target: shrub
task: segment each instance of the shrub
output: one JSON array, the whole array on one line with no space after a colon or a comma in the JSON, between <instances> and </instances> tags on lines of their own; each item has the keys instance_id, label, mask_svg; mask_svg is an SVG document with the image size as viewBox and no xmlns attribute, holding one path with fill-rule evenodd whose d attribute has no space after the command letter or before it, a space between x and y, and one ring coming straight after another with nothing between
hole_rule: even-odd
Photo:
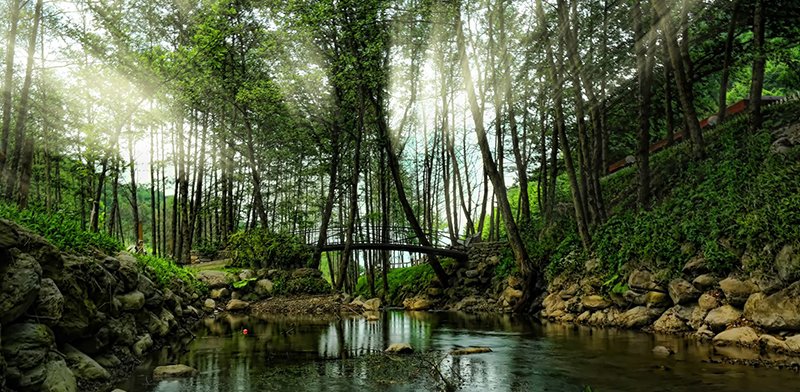
<instances>
[{"instance_id":1,"label":"shrub","mask_svg":"<svg viewBox=\"0 0 800 392\"><path fill-rule=\"evenodd\" d=\"M409 267L392 269L387 274L389 290L388 295L384 295L382 282L376 272L376 281L375 283L376 295L381 297L390 304L399 304L403 299L415 296L430 286L432 281L436 278L433 268L428 263L418 265ZM371 297L369 287L366 276L361 276L358 281L356 287L355 294L367 297ZM447 258L439 259L444 269L450 271L455 264L454 259Z\"/></svg>"},{"instance_id":2,"label":"shrub","mask_svg":"<svg viewBox=\"0 0 800 392\"><path fill-rule=\"evenodd\" d=\"M150 255L135 255L142 269L151 268L155 273L157 283L163 288L172 288L177 284L177 280L183 281L190 289L199 294L205 294L208 290L207 286L196 278L191 270L187 268L178 265L169 260Z\"/></svg>"},{"instance_id":3,"label":"shrub","mask_svg":"<svg viewBox=\"0 0 800 392\"><path fill-rule=\"evenodd\" d=\"M277 233L263 229L255 229L247 231L241 231L231 235L228 241L228 247L232 257L232 266L256 268L280 268L287 269L305 267L312 258L312 248L301 241L298 237L283 233Z\"/></svg>"}]
</instances>

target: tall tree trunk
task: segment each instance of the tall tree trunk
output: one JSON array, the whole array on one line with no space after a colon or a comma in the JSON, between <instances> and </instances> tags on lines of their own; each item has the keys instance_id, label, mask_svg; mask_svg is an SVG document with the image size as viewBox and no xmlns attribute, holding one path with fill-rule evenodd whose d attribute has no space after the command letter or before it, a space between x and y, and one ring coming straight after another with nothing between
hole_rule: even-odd
<instances>
[{"instance_id":1,"label":"tall tree trunk","mask_svg":"<svg viewBox=\"0 0 800 392\"><path fill-rule=\"evenodd\" d=\"M718 123L722 123L725 119L727 106L727 94L729 79L730 68L732 60L733 47L737 22L737 16L740 0L734 0L731 10L731 14L725 43L725 50L718 102L719 102L718 119Z\"/></svg>"},{"instance_id":2,"label":"tall tree trunk","mask_svg":"<svg viewBox=\"0 0 800 392\"><path fill-rule=\"evenodd\" d=\"M761 103L764 78L766 56L765 51L765 28L766 20L764 0L755 0L753 16L753 25L754 57L752 69L752 78L751 83L749 109L751 113L750 124L751 132L760 129L762 122L762 103Z\"/></svg>"},{"instance_id":3,"label":"tall tree trunk","mask_svg":"<svg viewBox=\"0 0 800 392\"><path fill-rule=\"evenodd\" d=\"M33 162L34 150L34 145L32 137L26 137L22 153L20 165L20 177L18 203L19 207L23 209L27 208Z\"/></svg>"},{"instance_id":4,"label":"tall tree trunk","mask_svg":"<svg viewBox=\"0 0 800 392\"><path fill-rule=\"evenodd\" d=\"M133 150L134 140L129 140L129 161L131 181L130 184L130 202L132 211L133 225L133 238L135 238L137 251L143 251L143 243L141 249L138 241L144 241L144 238L139 238L139 234L142 229L142 223L139 216L138 197L138 191L135 173L135 160Z\"/></svg>"},{"instance_id":5,"label":"tall tree trunk","mask_svg":"<svg viewBox=\"0 0 800 392\"><path fill-rule=\"evenodd\" d=\"M677 35L673 26L672 16L665 7L662 1L653 1L652 4L661 21L662 26L670 57L678 91L679 98L684 115L684 121L688 128L689 134L693 144L692 147L695 158L700 159L705 158L705 148L702 134L693 101L692 84L692 80L687 77L687 71L684 62L683 56L676 40Z\"/></svg>"},{"instance_id":6,"label":"tall tree trunk","mask_svg":"<svg viewBox=\"0 0 800 392\"><path fill-rule=\"evenodd\" d=\"M17 30L21 5L21 0L12 0L9 5L9 27L5 52L5 64L4 81L2 93L2 117L2 137L0 140L0 174L4 174L6 169L10 132L12 101L13 79L14 53L15 54ZM5 185L7 179L1 179L0 184Z\"/></svg>"},{"instance_id":7,"label":"tall tree trunk","mask_svg":"<svg viewBox=\"0 0 800 392\"><path fill-rule=\"evenodd\" d=\"M664 70L664 110L665 122L667 139L668 139L667 145L671 146L674 142L675 137L674 132L675 127L674 120L674 115L672 101L673 101L672 82L672 68L669 56L667 40L666 36L662 31L662 43Z\"/></svg>"},{"instance_id":8,"label":"tall tree trunk","mask_svg":"<svg viewBox=\"0 0 800 392\"><path fill-rule=\"evenodd\" d=\"M12 158L12 163L10 166L6 165L7 179L6 198L10 200L16 190L19 169L23 146L26 140L25 133L25 128L27 124L28 108L28 104L32 79L34 56L36 49L36 41L38 34L42 10L42 0L37 0L31 29L28 41L28 52L26 65L25 76L18 107L15 125L15 145Z\"/></svg>"},{"instance_id":9,"label":"tall tree trunk","mask_svg":"<svg viewBox=\"0 0 800 392\"><path fill-rule=\"evenodd\" d=\"M315 248L312 260L312 268L318 268L321 260L321 249L327 241L328 229L332 214L336 194L339 159L339 136L340 134L338 125L335 121L331 133L331 156L329 162L328 174L329 180L326 200L322 212L319 234L317 240L317 245Z\"/></svg>"},{"instance_id":10,"label":"tall tree trunk","mask_svg":"<svg viewBox=\"0 0 800 392\"><path fill-rule=\"evenodd\" d=\"M508 199L503 177L492 157L483 122L483 115L479 107L476 96L469 66L469 61L466 53L465 40L460 12L458 8L456 15L457 40L462 73L479 145L483 161L486 166L489 178L492 182L497 197L499 209L505 224L506 233L520 273L527 278L530 283L536 280L530 278L536 275L536 271L530 265L528 255L514 219Z\"/></svg>"},{"instance_id":11,"label":"tall tree trunk","mask_svg":"<svg viewBox=\"0 0 800 392\"><path fill-rule=\"evenodd\" d=\"M651 84L652 76L652 62L649 55L650 51L648 39L643 24L643 19L640 0L636 0L632 11L634 24L635 46L638 80L638 90L639 112L636 162L638 167L638 205L644 209L649 208L650 188L649 148L650 144L650 115L652 88Z\"/></svg>"},{"instance_id":12,"label":"tall tree trunk","mask_svg":"<svg viewBox=\"0 0 800 392\"><path fill-rule=\"evenodd\" d=\"M351 262L352 256L353 233L354 233L356 221L356 216L358 212L358 188L361 159L361 148L362 136L364 128L363 123L365 114L362 101L359 116L359 128L356 135L353 166L353 172L351 176L348 221L346 229L346 236L344 248L342 252L342 259L339 268L338 280L335 288L337 291L342 289L343 285L347 277L347 268ZM357 270L357 265L353 267Z\"/></svg>"}]
</instances>

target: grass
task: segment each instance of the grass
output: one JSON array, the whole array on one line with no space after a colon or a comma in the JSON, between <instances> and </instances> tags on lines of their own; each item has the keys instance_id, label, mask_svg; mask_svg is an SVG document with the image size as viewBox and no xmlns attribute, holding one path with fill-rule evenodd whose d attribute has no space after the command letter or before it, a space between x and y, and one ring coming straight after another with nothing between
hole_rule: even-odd
<instances>
[{"instance_id":1,"label":"grass","mask_svg":"<svg viewBox=\"0 0 800 392\"><path fill-rule=\"evenodd\" d=\"M387 275L389 290L388 295L384 296L382 283L379 276L376 276L375 288L377 296L381 297L390 304L399 304L404 298L408 298L418 294L421 291L427 289L435 278L435 274L431 266L427 263L410 267L391 269ZM355 294L370 297L372 296L370 292L366 276L361 276L356 286ZM445 258L440 261L446 270L450 268L455 262L453 259Z\"/></svg>"},{"instance_id":2,"label":"grass","mask_svg":"<svg viewBox=\"0 0 800 392\"><path fill-rule=\"evenodd\" d=\"M189 268L183 267L176 264L170 260L150 255L136 255L137 260L141 268L144 270L149 268L153 270L157 279L157 283L163 288L168 288L175 287L178 280L183 281L190 289L199 294L207 293L208 289L204 283L196 279L194 271Z\"/></svg>"}]
</instances>

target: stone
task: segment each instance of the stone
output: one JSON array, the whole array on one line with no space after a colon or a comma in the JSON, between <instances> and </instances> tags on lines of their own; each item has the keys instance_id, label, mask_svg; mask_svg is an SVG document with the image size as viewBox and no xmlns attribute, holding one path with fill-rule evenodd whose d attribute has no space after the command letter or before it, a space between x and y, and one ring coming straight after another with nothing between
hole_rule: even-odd
<instances>
[{"instance_id":1,"label":"stone","mask_svg":"<svg viewBox=\"0 0 800 392\"><path fill-rule=\"evenodd\" d=\"M517 289L521 289L523 286L523 280L515 275L509 275L507 278L507 286Z\"/></svg>"},{"instance_id":2,"label":"stone","mask_svg":"<svg viewBox=\"0 0 800 392\"><path fill-rule=\"evenodd\" d=\"M41 391L46 392L77 392L77 384L76 379L72 371L63 359L57 356L54 356L45 366L46 377L41 387Z\"/></svg>"},{"instance_id":3,"label":"stone","mask_svg":"<svg viewBox=\"0 0 800 392\"><path fill-rule=\"evenodd\" d=\"M115 298L119 301L121 306L121 310L126 311L137 311L143 308L145 304L145 296L142 292L138 291L132 291L125 294L117 295Z\"/></svg>"},{"instance_id":4,"label":"stone","mask_svg":"<svg viewBox=\"0 0 800 392\"><path fill-rule=\"evenodd\" d=\"M96 354L100 352L112 342L112 333L107 326L102 326L93 334L87 337L77 340L72 341L71 344L80 351L90 355Z\"/></svg>"},{"instance_id":5,"label":"stone","mask_svg":"<svg viewBox=\"0 0 800 392\"><path fill-rule=\"evenodd\" d=\"M170 365L160 366L156 367L153 371L153 379L174 378L193 377L198 373L196 369L182 364L178 364L174 365Z\"/></svg>"},{"instance_id":6,"label":"stone","mask_svg":"<svg viewBox=\"0 0 800 392\"><path fill-rule=\"evenodd\" d=\"M619 325L628 328L640 328L650 324L658 315L658 314L643 306L639 306L631 309L620 315L617 321Z\"/></svg>"},{"instance_id":7,"label":"stone","mask_svg":"<svg viewBox=\"0 0 800 392\"><path fill-rule=\"evenodd\" d=\"M137 330L136 321L133 314L128 313L116 318L109 319L108 326L109 330L111 330L112 335L116 337L116 341L124 345L129 346L135 343L137 338Z\"/></svg>"},{"instance_id":8,"label":"stone","mask_svg":"<svg viewBox=\"0 0 800 392\"><path fill-rule=\"evenodd\" d=\"M506 288L502 293L500 297L502 300L506 301L510 304L514 304L523 296L523 292L521 290L510 287L506 287Z\"/></svg>"},{"instance_id":9,"label":"stone","mask_svg":"<svg viewBox=\"0 0 800 392\"><path fill-rule=\"evenodd\" d=\"M749 282L742 281L732 277L729 277L719 282L720 287L729 303L740 306L746 302L751 294L758 291L758 287L754 284L748 281Z\"/></svg>"},{"instance_id":10,"label":"stone","mask_svg":"<svg viewBox=\"0 0 800 392\"><path fill-rule=\"evenodd\" d=\"M199 317L202 313L196 308L193 306L189 305L184 308L183 313L191 317Z\"/></svg>"},{"instance_id":11,"label":"stone","mask_svg":"<svg viewBox=\"0 0 800 392\"><path fill-rule=\"evenodd\" d=\"M149 308L157 308L163 305L164 301L163 294L152 281L148 278L142 274L139 279L137 290L143 293L145 297L145 305Z\"/></svg>"},{"instance_id":12,"label":"stone","mask_svg":"<svg viewBox=\"0 0 800 392\"><path fill-rule=\"evenodd\" d=\"M661 315L656 321L653 325L653 329L658 332L678 332L685 331L689 329L686 323L678 317L674 309L670 309Z\"/></svg>"},{"instance_id":13,"label":"stone","mask_svg":"<svg viewBox=\"0 0 800 392\"><path fill-rule=\"evenodd\" d=\"M414 298L406 309L411 310L415 310L417 311L428 310L433 307L433 301L426 298Z\"/></svg>"},{"instance_id":14,"label":"stone","mask_svg":"<svg viewBox=\"0 0 800 392\"><path fill-rule=\"evenodd\" d=\"M691 328L696 330L705 325L704 320L707 315L708 311L699 307L694 305L693 310L687 323Z\"/></svg>"},{"instance_id":15,"label":"stone","mask_svg":"<svg viewBox=\"0 0 800 392\"><path fill-rule=\"evenodd\" d=\"M242 292L234 290L231 294L231 299L241 299L243 296Z\"/></svg>"},{"instance_id":16,"label":"stone","mask_svg":"<svg viewBox=\"0 0 800 392\"><path fill-rule=\"evenodd\" d=\"M729 325L741 318L742 312L730 305L724 305L710 311L704 320L706 324L708 324L711 329L715 331L722 331Z\"/></svg>"},{"instance_id":17,"label":"stone","mask_svg":"<svg viewBox=\"0 0 800 392\"><path fill-rule=\"evenodd\" d=\"M110 373L104 368L90 357L69 344L65 344L63 352L66 358L66 360L77 379L87 381L100 381L100 382L109 380L111 377Z\"/></svg>"},{"instance_id":18,"label":"stone","mask_svg":"<svg viewBox=\"0 0 800 392\"><path fill-rule=\"evenodd\" d=\"M582 313L576 318L576 321L580 323L586 323L591 317L592 313L588 310L587 310Z\"/></svg>"},{"instance_id":19,"label":"stone","mask_svg":"<svg viewBox=\"0 0 800 392\"><path fill-rule=\"evenodd\" d=\"M22 370L35 368L43 364L49 351L55 345L55 339L53 333L48 326L43 324L29 323L20 323L6 326L2 329L2 347L0 347L0 351L6 362L9 373L13 369L17 369Z\"/></svg>"},{"instance_id":20,"label":"stone","mask_svg":"<svg viewBox=\"0 0 800 392\"><path fill-rule=\"evenodd\" d=\"M492 352L491 348L487 347L468 347L464 348L461 348L450 351L450 355L457 356Z\"/></svg>"},{"instance_id":21,"label":"stone","mask_svg":"<svg viewBox=\"0 0 800 392\"><path fill-rule=\"evenodd\" d=\"M366 301L364 301L363 306L364 310L371 311L375 311L380 310L381 305L381 301L380 298L373 298Z\"/></svg>"},{"instance_id":22,"label":"stone","mask_svg":"<svg viewBox=\"0 0 800 392\"><path fill-rule=\"evenodd\" d=\"M719 302L717 298L713 295L708 293L705 293L700 296L698 300L698 304L700 308L706 310L710 310L715 308L719 306Z\"/></svg>"},{"instance_id":23,"label":"stone","mask_svg":"<svg viewBox=\"0 0 800 392\"><path fill-rule=\"evenodd\" d=\"M664 308L672 306L672 301L670 297L666 294L661 292L655 291L651 291L646 294L645 299L645 303L648 308Z\"/></svg>"},{"instance_id":24,"label":"stone","mask_svg":"<svg viewBox=\"0 0 800 392\"><path fill-rule=\"evenodd\" d=\"M795 335L786 338L785 341L786 346L788 351L796 353L800 353L800 335Z\"/></svg>"},{"instance_id":25,"label":"stone","mask_svg":"<svg viewBox=\"0 0 800 392\"><path fill-rule=\"evenodd\" d=\"M167 335L169 331L169 325L163 321L153 313L147 310L144 310L136 315L136 323L139 330L147 331L151 336L162 337Z\"/></svg>"},{"instance_id":26,"label":"stone","mask_svg":"<svg viewBox=\"0 0 800 392\"><path fill-rule=\"evenodd\" d=\"M479 276L479 272L476 270L469 270L465 271L465 276L468 278L475 278Z\"/></svg>"},{"instance_id":27,"label":"stone","mask_svg":"<svg viewBox=\"0 0 800 392\"><path fill-rule=\"evenodd\" d=\"M790 351L788 346L786 342L768 334L764 334L759 337L759 343L760 347L770 351L777 352L781 352Z\"/></svg>"},{"instance_id":28,"label":"stone","mask_svg":"<svg viewBox=\"0 0 800 392\"><path fill-rule=\"evenodd\" d=\"M787 283L793 282L800 279L800 247L796 248L792 244L787 244L779 251L775 258L775 267L781 280Z\"/></svg>"},{"instance_id":29,"label":"stone","mask_svg":"<svg viewBox=\"0 0 800 392\"><path fill-rule=\"evenodd\" d=\"M713 331L709 329L707 325L703 325L698 328L698 329L695 335L700 339L703 340L708 340L712 339L715 335Z\"/></svg>"},{"instance_id":30,"label":"stone","mask_svg":"<svg viewBox=\"0 0 800 392\"><path fill-rule=\"evenodd\" d=\"M21 372L17 371L19 369L13 369L9 368L7 376L9 380L9 385L13 385L21 390L40 390L41 386L46 379L46 371L47 369L45 364L42 364L34 368L26 370Z\"/></svg>"},{"instance_id":31,"label":"stone","mask_svg":"<svg viewBox=\"0 0 800 392\"><path fill-rule=\"evenodd\" d=\"M237 299L233 299L228 302L226 309L228 311L244 311L248 309L249 309L251 303Z\"/></svg>"},{"instance_id":32,"label":"stone","mask_svg":"<svg viewBox=\"0 0 800 392\"><path fill-rule=\"evenodd\" d=\"M245 269L240 272L238 276L239 280L246 280L256 278L256 274L253 270L247 269Z\"/></svg>"},{"instance_id":33,"label":"stone","mask_svg":"<svg viewBox=\"0 0 800 392\"><path fill-rule=\"evenodd\" d=\"M198 280L204 283L211 289L216 289L220 288L227 287L232 283L233 279L230 278L228 274L222 271L199 271L196 276Z\"/></svg>"},{"instance_id":34,"label":"stone","mask_svg":"<svg viewBox=\"0 0 800 392\"><path fill-rule=\"evenodd\" d=\"M322 273L319 269L307 268L297 268L292 273L292 278L296 278L322 277Z\"/></svg>"},{"instance_id":35,"label":"stone","mask_svg":"<svg viewBox=\"0 0 800 392\"><path fill-rule=\"evenodd\" d=\"M146 334L141 337L137 341L132 347L132 351L137 357L141 357L151 348L153 344L153 340L149 334Z\"/></svg>"},{"instance_id":36,"label":"stone","mask_svg":"<svg viewBox=\"0 0 800 392\"><path fill-rule=\"evenodd\" d=\"M392 343L385 351L386 353L393 354L408 354L413 353L413 349L410 344L406 343Z\"/></svg>"},{"instance_id":37,"label":"stone","mask_svg":"<svg viewBox=\"0 0 800 392\"><path fill-rule=\"evenodd\" d=\"M750 296L744 307L744 316L760 327L770 331L790 330L791 331L800 330L800 282L796 282L788 287L773 294L768 296L763 293L756 293Z\"/></svg>"},{"instance_id":38,"label":"stone","mask_svg":"<svg viewBox=\"0 0 800 392\"><path fill-rule=\"evenodd\" d=\"M561 299L566 300L573 298L577 293L581 287L577 284L573 284L559 292L559 295Z\"/></svg>"},{"instance_id":39,"label":"stone","mask_svg":"<svg viewBox=\"0 0 800 392\"><path fill-rule=\"evenodd\" d=\"M125 252L121 252L115 256L120 264L119 268L115 275L119 283L120 283L119 292L128 292L137 289L140 275L137 267L138 263L135 257Z\"/></svg>"},{"instance_id":40,"label":"stone","mask_svg":"<svg viewBox=\"0 0 800 392\"><path fill-rule=\"evenodd\" d=\"M106 369L119 367L122 363L120 359L116 355L112 353L107 353L93 357L95 361Z\"/></svg>"},{"instance_id":41,"label":"stone","mask_svg":"<svg viewBox=\"0 0 800 392\"><path fill-rule=\"evenodd\" d=\"M40 290L40 282L42 270L38 262L29 255L12 250L11 262L4 268L0 270L0 323L4 324L8 324L22 316L35 301Z\"/></svg>"},{"instance_id":42,"label":"stone","mask_svg":"<svg viewBox=\"0 0 800 392\"><path fill-rule=\"evenodd\" d=\"M693 285L687 281L679 278L680 279L675 279L669 282L668 289L670 297L675 304L684 304L695 300L700 296L701 292Z\"/></svg>"},{"instance_id":43,"label":"stone","mask_svg":"<svg viewBox=\"0 0 800 392\"><path fill-rule=\"evenodd\" d=\"M101 261L101 265L107 270L111 272L115 272L119 270L120 266L121 266L120 261L113 257L109 256L107 256Z\"/></svg>"},{"instance_id":44,"label":"stone","mask_svg":"<svg viewBox=\"0 0 800 392\"><path fill-rule=\"evenodd\" d=\"M64 307L64 298L54 281L50 278L46 278L41 280L39 292L34 306L36 315L47 322L54 322L60 319L62 315Z\"/></svg>"},{"instance_id":45,"label":"stone","mask_svg":"<svg viewBox=\"0 0 800 392\"><path fill-rule=\"evenodd\" d=\"M630 289L623 292L623 297L627 303L632 304L637 306L646 305L647 293L642 293L636 290Z\"/></svg>"},{"instance_id":46,"label":"stone","mask_svg":"<svg viewBox=\"0 0 800 392\"><path fill-rule=\"evenodd\" d=\"M222 299L226 298L230 296L230 290L227 288L217 288L219 289L214 289L210 290L210 295L209 293L210 298L215 299Z\"/></svg>"},{"instance_id":47,"label":"stone","mask_svg":"<svg viewBox=\"0 0 800 392\"><path fill-rule=\"evenodd\" d=\"M713 337L713 344L716 346L729 346L736 345L750 347L755 346L759 339L758 335L753 328L745 326L726 330Z\"/></svg>"},{"instance_id":48,"label":"stone","mask_svg":"<svg viewBox=\"0 0 800 392\"><path fill-rule=\"evenodd\" d=\"M605 309L611 306L611 302L599 295L591 295L583 297L582 301L582 305L586 308L593 311Z\"/></svg>"},{"instance_id":49,"label":"stone","mask_svg":"<svg viewBox=\"0 0 800 392\"><path fill-rule=\"evenodd\" d=\"M17 226L11 222L4 219L0 219L0 249L8 249L16 247L19 243L19 238L20 236L15 226Z\"/></svg>"},{"instance_id":50,"label":"stone","mask_svg":"<svg viewBox=\"0 0 800 392\"><path fill-rule=\"evenodd\" d=\"M209 310L214 310L216 307L216 303L213 299L209 298L204 301L203 307Z\"/></svg>"},{"instance_id":51,"label":"stone","mask_svg":"<svg viewBox=\"0 0 800 392\"><path fill-rule=\"evenodd\" d=\"M684 273L693 274L698 274L705 273L709 271L705 258L701 254L693 257L686 263L682 269Z\"/></svg>"},{"instance_id":52,"label":"stone","mask_svg":"<svg viewBox=\"0 0 800 392\"><path fill-rule=\"evenodd\" d=\"M274 287L274 285L272 281L268 279L261 279L257 281L256 280L255 291L258 295L264 296L268 296L272 294Z\"/></svg>"},{"instance_id":53,"label":"stone","mask_svg":"<svg viewBox=\"0 0 800 392\"><path fill-rule=\"evenodd\" d=\"M431 287L427 289L426 292L429 297L438 297L442 295L442 289L437 287Z\"/></svg>"},{"instance_id":54,"label":"stone","mask_svg":"<svg viewBox=\"0 0 800 392\"><path fill-rule=\"evenodd\" d=\"M380 312L376 311L369 311L364 313L364 315L367 321L379 321L380 319Z\"/></svg>"},{"instance_id":55,"label":"stone","mask_svg":"<svg viewBox=\"0 0 800 392\"><path fill-rule=\"evenodd\" d=\"M667 357L673 354L674 352L673 350L664 346L656 346L651 350L654 355L660 357Z\"/></svg>"},{"instance_id":56,"label":"stone","mask_svg":"<svg viewBox=\"0 0 800 392\"><path fill-rule=\"evenodd\" d=\"M692 283L696 288L702 291L708 290L714 287L718 283L718 278L713 275L709 274L702 274L695 278Z\"/></svg>"}]
</instances>

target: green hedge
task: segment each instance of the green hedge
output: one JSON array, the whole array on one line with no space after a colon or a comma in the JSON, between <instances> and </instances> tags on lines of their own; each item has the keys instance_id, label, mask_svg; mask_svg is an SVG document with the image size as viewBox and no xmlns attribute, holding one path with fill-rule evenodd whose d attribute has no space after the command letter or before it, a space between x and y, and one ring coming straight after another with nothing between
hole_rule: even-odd
<instances>
[{"instance_id":1,"label":"green hedge","mask_svg":"<svg viewBox=\"0 0 800 392\"><path fill-rule=\"evenodd\" d=\"M232 266L254 268L281 268L286 269L306 267L312 258L312 248L301 241L298 237L283 233L277 233L262 229L255 229L247 231L241 231L231 235L228 241L228 249L231 253L232 259Z\"/></svg>"},{"instance_id":2,"label":"green hedge","mask_svg":"<svg viewBox=\"0 0 800 392\"><path fill-rule=\"evenodd\" d=\"M155 273L157 282L161 288L174 288L178 279L184 282L190 289L199 294L205 294L208 290L206 284L197 280L194 274L190 269L180 266L169 260L149 255L135 255L142 269L152 269Z\"/></svg>"}]
</instances>

